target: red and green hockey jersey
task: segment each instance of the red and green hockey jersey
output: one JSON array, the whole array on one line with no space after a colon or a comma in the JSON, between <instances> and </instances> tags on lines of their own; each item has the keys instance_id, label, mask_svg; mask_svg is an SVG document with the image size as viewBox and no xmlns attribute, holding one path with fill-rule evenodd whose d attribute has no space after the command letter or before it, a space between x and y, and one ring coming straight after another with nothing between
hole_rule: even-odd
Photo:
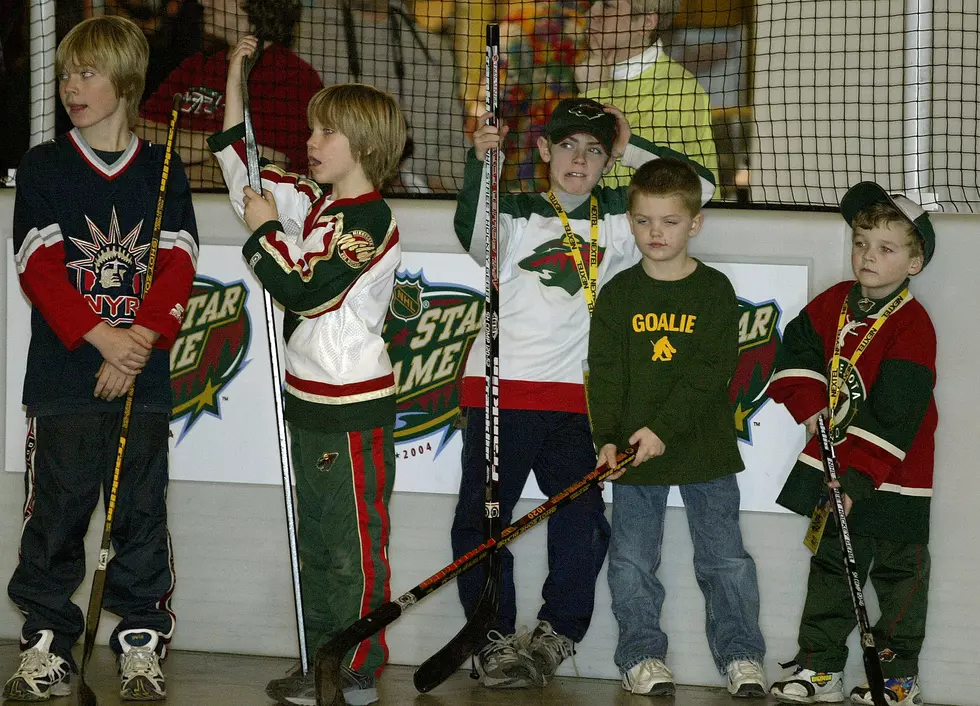
<instances>
[{"instance_id":1,"label":"red and green hockey jersey","mask_svg":"<svg viewBox=\"0 0 980 706\"><path fill-rule=\"evenodd\" d=\"M285 343L285 418L295 425L309 429L354 431L395 424L395 381L382 330L393 291L395 274L401 260L398 228L390 209L377 190L355 198L338 199L315 183L262 160L262 189L274 193L280 220L270 221L256 229L243 247L243 255L259 282L285 308L283 331ZM243 123L210 137L208 143L218 159L235 213L244 218L243 187L248 184Z\"/></svg>"},{"instance_id":2,"label":"red and green hockey jersey","mask_svg":"<svg viewBox=\"0 0 980 706\"><path fill-rule=\"evenodd\" d=\"M834 415L833 439L843 473L841 479L842 489L855 500L849 519L851 533L913 543L927 543L934 468L934 434L939 420L933 394L936 377L936 335L931 321L923 306L910 295L891 314L852 367L850 359L881 312L907 283L883 299L875 300L866 313L859 308L860 288L855 282L843 282L818 295L787 327L768 392L770 398L785 405L795 419L801 423L829 405L828 383L842 305L848 299L847 317L842 329L839 370L842 388ZM807 443L776 502L806 516L827 497L818 443L815 437Z\"/></svg>"}]
</instances>

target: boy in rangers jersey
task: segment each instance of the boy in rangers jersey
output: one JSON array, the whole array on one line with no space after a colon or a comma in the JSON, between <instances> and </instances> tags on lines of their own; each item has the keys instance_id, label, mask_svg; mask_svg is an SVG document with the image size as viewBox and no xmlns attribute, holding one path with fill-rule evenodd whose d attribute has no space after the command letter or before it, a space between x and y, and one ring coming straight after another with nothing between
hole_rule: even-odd
<instances>
[{"instance_id":1,"label":"boy in rangers jersey","mask_svg":"<svg viewBox=\"0 0 980 706\"><path fill-rule=\"evenodd\" d=\"M688 166L676 160L662 160L644 165L635 174L628 193L630 224L643 260L610 280L599 297L589 338L590 381L588 391L599 464L614 463L617 450L633 444L638 452L631 468L613 474L613 514L608 578L619 634L615 658L626 692L656 696L672 695L675 690L672 674L665 663L668 641L659 621L665 592L655 573L660 563L667 500L671 485L679 485L693 541L695 574L705 599L707 639L716 667L726 676L729 693L739 697L766 697L763 663L765 645L758 623L760 604L755 564L743 545L739 524L740 491L735 475L743 470L727 387L737 362L739 313L735 291L725 275L688 255L688 244L703 225L698 178Z\"/></svg>"},{"instance_id":2,"label":"boy in rangers jersey","mask_svg":"<svg viewBox=\"0 0 980 706\"><path fill-rule=\"evenodd\" d=\"M928 543L937 411L934 400L936 337L929 315L908 290L909 278L921 272L935 251L935 235L927 213L904 195L890 195L871 181L852 186L841 201L841 213L852 229L851 263L856 280L839 283L816 297L787 327L768 393L814 434L818 416L831 410L831 436L843 471L839 479L861 583L870 575L882 613L873 631L886 681L886 699L892 704L922 704L918 676L918 657L924 637L930 564ZM772 694L783 702L804 703L844 701L843 672L847 656L846 638L856 625L835 524L828 521L816 554L812 558L793 674L772 686ZM805 516L828 501L817 439L813 437L805 447L776 501ZM850 691L853 703L873 704L867 683Z\"/></svg>"},{"instance_id":3,"label":"boy in rangers jersey","mask_svg":"<svg viewBox=\"0 0 980 706\"><path fill-rule=\"evenodd\" d=\"M500 349L500 517L506 526L532 469L540 490L551 497L595 468L595 453L586 408L583 379L593 292L617 273L639 259L627 221L625 188L596 187L600 178L618 159L631 168L664 156L684 157L634 136L621 112L584 98L561 100L550 117L546 136L538 139L538 150L549 166L550 190L546 193L501 195L499 209ZM594 488L548 520L549 575L541 592L544 601L532 632L516 632L516 605L512 554L501 548L503 578L498 615L488 644L476 658L483 685L501 688L545 685L587 631L593 611L595 583L606 553L610 531L599 490ZM466 417L462 456L462 478L452 531L452 548L457 557L484 541L483 517L485 478L484 341L477 336L469 355L463 377L461 406ZM485 257L483 155L506 136L506 129L484 125L474 133L474 150L469 152L455 217L456 237L481 265ZM468 616L474 610L486 580L482 565L457 578L461 601ZM708 200L715 189L710 173L702 169L703 198Z\"/></svg>"},{"instance_id":4,"label":"boy in rangers jersey","mask_svg":"<svg viewBox=\"0 0 980 706\"><path fill-rule=\"evenodd\" d=\"M104 607L122 617L109 643L120 656L121 698L162 699L166 693L160 663L175 627L170 601L174 585L173 561L167 525L168 443L172 402L168 351L177 336L194 277L198 249L196 225L188 185L179 156L173 153L152 288L143 292L165 147L144 142L131 133L147 67L148 45L140 30L130 20L108 16L83 21L67 34L55 54L60 98L75 128L27 152L19 169L14 218L15 262L23 290L32 304L31 336L23 396L30 423L27 448L26 500L19 561L7 591L25 615L20 666L4 686L3 699L36 701L69 694L68 675L75 667L70 650L84 629L83 613L70 599L85 576L83 539L100 493L109 493L127 391L135 383L134 405L111 534L115 553L107 568Z\"/></svg>"},{"instance_id":5,"label":"boy in rangers jersey","mask_svg":"<svg viewBox=\"0 0 980 706\"><path fill-rule=\"evenodd\" d=\"M241 84L242 59L256 52L257 39L247 35L230 54L223 132L210 138L236 210L252 233L242 250L245 258L260 283L285 309L285 415L292 437L292 461L298 497L299 550L307 646L311 654L350 624L389 600L388 504L394 481L395 380L381 333L400 260L399 234L393 215L377 189L395 174L406 143L406 127L400 108L392 95L362 84L337 84L319 91L306 110L312 134L307 143L311 181L263 162L261 196L247 186ZM383 630L353 649L344 660L345 697L350 704L369 704L379 700L374 683L389 657ZM281 704L313 704L315 688L312 668L304 678L300 672L268 683L266 693Z\"/></svg>"}]
</instances>

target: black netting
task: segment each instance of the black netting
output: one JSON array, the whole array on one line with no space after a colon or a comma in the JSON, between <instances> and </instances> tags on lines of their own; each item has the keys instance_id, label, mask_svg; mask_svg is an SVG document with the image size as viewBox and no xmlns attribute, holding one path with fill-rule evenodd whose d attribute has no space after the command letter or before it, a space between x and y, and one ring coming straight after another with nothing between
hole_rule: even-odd
<instances>
[{"instance_id":1,"label":"black netting","mask_svg":"<svg viewBox=\"0 0 980 706\"><path fill-rule=\"evenodd\" d=\"M57 0L57 39L88 11L124 14L139 22L153 49L139 132L159 140L165 127L172 92L186 93L179 149L196 188L222 188L221 177L202 139L221 126L226 50L243 32L257 30L275 40L252 75L251 102L258 139L266 155L299 172L305 168L306 101L321 85L355 80L379 86L400 98L413 142L390 194L453 194L459 187L468 139L483 108L482 87L485 23L500 22L503 77L502 115L507 127L505 190L543 190L548 174L536 147L552 107L562 97L584 94L623 108L637 134L693 156L719 175L719 201L763 206L834 207L847 186L868 178L950 211L980 210L977 176L978 21L975 3L964 0L662 0L556 0L537 2L474 0L109 0L102 10L83 0ZM0 141L3 168L14 166L25 147L30 25L26 0L1 0L0 73L3 118L15 139ZM62 112L56 123L58 131L70 126ZM625 170L607 178L624 183Z\"/></svg>"}]
</instances>

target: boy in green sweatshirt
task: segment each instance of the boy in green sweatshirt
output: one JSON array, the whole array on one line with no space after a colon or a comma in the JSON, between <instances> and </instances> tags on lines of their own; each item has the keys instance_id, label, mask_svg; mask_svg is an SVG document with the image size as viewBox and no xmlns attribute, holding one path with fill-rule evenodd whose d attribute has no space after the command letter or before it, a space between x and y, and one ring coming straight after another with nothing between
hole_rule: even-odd
<instances>
[{"instance_id":1,"label":"boy in green sweatshirt","mask_svg":"<svg viewBox=\"0 0 980 706\"><path fill-rule=\"evenodd\" d=\"M680 486L694 545L695 572L706 601L707 639L719 672L727 674L729 691L736 696L765 697L764 640L758 626L759 598L755 564L743 547L739 523L739 490L734 473L743 470L726 388L737 361L738 311L734 290L725 275L688 255L688 242L702 227L700 182L692 167L676 159L661 159L637 169L627 193L630 226L642 258L640 263L614 277L602 291L595 307L589 341L589 400L599 465L613 461L618 449L634 444L637 458L613 488L612 532L608 574L614 613L621 629L615 659L622 673L622 688L635 694L668 695L675 693L671 672L664 663L668 639L658 623L665 592L655 573L660 562L667 497L672 484Z\"/></svg>"}]
</instances>

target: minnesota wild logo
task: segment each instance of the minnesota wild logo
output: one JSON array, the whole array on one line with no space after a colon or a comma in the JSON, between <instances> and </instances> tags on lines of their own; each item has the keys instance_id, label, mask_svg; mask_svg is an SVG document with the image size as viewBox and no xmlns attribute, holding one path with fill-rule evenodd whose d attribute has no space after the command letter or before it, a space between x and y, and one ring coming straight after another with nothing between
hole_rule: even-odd
<instances>
[{"instance_id":1,"label":"minnesota wild logo","mask_svg":"<svg viewBox=\"0 0 980 706\"><path fill-rule=\"evenodd\" d=\"M571 295L579 293L582 287L580 278L573 258L562 237L537 246L533 253L519 262L519 267L527 271L539 273L542 285L560 287ZM574 241L580 252L584 264L588 267L591 245L577 234ZM599 247L597 262L601 264L605 251L605 247Z\"/></svg>"},{"instance_id":2,"label":"minnesota wild logo","mask_svg":"<svg viewBox=\"0 0 980 706\"><path fill-rule=\"evenodd\" d=\"M185 418L178 443L204 413L220 417L220 393L245 366L250 339L250 321L245 305L249 291L242 280L227 284L202 276L195 278L179 335L170 352L171 382L174 398L172 421Z\"/></svg>"},{"instance_id":3,"label":"minnesota wild logo","mask_svg":"<svg viewBox=\"0 0 980 706\"><path fill-rule=\"evenodd\" d=\"M773 372L777 351L781 341L778 326L781 311L775 300L758 304L739 298L738 303L740 315L739 322L739 358L729 386L729 393L733 408L735 426L738 438L747 443L752 444L750 420L768 400L765 391Z\"/></svg>"},{"instance_id":4,"label":"minnesota wild logo","mask_svg":"<svg viewBox=\"0 0 980 706\"><path fill-rule=\"evenodd\" d=\"M834 421L831 431L831 439L834 444L840 443L845 439L847 429L856 415L861 402L866 398L866 388L862 377L857 369L853 367L848 359L841 355L838 366L838 373L841 389L834 413Z\"/></svg>"},{"instance_id":5,"label":"minnesota wild logo","mask_svg":"<svg viewBox=\"0 0 980 706\"><path fill-rule=\"evenodd\" d=\"M383 333L392 363L396 385L396 420L394 434L396 442L401 443L442 432L442 436L437 453L456 431L453 425L459 406L459 379L469 350L476 336L482 334L483 318L483 295L474 290L456 285L428 282L421 271L414 274L407 272L397 272L393 295Z\"/></svg>"}]
</instances>

